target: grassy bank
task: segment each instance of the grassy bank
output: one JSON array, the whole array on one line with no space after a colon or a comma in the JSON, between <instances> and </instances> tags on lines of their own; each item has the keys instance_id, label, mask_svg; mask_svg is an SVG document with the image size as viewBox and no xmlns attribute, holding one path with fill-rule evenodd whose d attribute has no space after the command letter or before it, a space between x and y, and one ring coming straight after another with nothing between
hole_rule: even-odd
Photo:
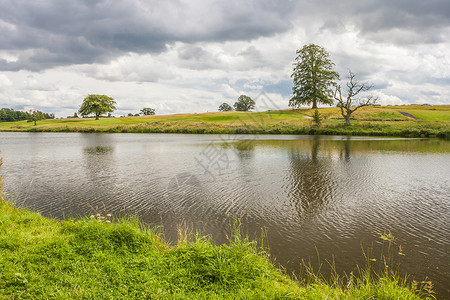
<instances>
[{"instance_id":1,"label":"grassy bank","mask_svg":"<svg viewBox=\"0 0 450 300\"><path fill-rule=\"evenodd\" d=\"M307 134L379 136L430 137L450 138L450 105L430 106L409 105L405 106L366 107L359 110L352 115L353 119L351 126L346 126L338 108L322 108L318 110L324 119L320 127L314 126L311 119L314 111L310 109L293 109L277 111L255 112L224 112L193 114L183 114L118 118L104 118L99 120L89 119L61 119L40 121L36 126L25 121L17 122L0 123L0 131L70 132L148 133L190 133L243 134ZM417 119L401 114L407 112Z\"/></svg>"},{"instance_id":2,"label":"grassy bank","mask_svg":"<svg viewBox=\"0 0 450 300\"><path fill-rule=\"evenodd\" d=\"M273 299L279 298L306 299L421 299L413 289L401 284L398 278L389 276L373 277L367 272L360 279L353 277L345 284L338 282L326 284L318 279L308 283L292 280L275 267L268 259L267 253L254 242L249 241L236 232L227 245L216 246L205 236L181 234L176 244L169 246L159 234L135 220L113 220L108 216L96 216L88 219L59 221L43 217L36 213L15 207L1 198L0 200L0 299L128 299Z\"/></svg>"}]
</instances>

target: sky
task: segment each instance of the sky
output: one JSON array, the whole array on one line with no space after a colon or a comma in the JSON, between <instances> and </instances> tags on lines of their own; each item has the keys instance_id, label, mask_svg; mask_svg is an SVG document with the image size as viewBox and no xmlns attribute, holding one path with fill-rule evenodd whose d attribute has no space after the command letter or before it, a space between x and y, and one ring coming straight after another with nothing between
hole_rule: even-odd
<instances>
[{"instance_id":1,"label":"sky","mask_svg":"<svg viewBox=\"0 0 450 300\"><path fill-rule=\"evenodd\" d=\"M153 107L157 114L216 112L222 102L233 104L242 93L256 99L256 110L287 109L293 86L291 75L297 49L311 43L325 47L341 76L341 84L345 84L349 68L356 74L358 80L375 84L371 93L379 97L379 104L450 104L450 0L363 0L359 1L345 0L250 0L246 1L182 0L0 0L0 106L21 110L35 109L65 117L74 114L88 94L105 94L117 100L117 116L130 113L137 113L144 107Z\"/></svg>"}]
</instances>

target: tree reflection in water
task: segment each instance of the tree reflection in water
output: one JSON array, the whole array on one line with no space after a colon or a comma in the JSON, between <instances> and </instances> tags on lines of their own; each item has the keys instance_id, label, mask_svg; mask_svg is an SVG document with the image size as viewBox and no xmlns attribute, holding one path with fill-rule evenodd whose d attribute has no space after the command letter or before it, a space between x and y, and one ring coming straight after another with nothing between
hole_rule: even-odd
<instances>
[{"instance_id":1,"label":"tree reflection in water","mask_svg":"<svg viewBox=\"0 0 450 300\"><path fill-rule=\"evenodd\" d=\"M321 143L319 137L315 136L313 140L309 141L300 141L289 146L289 150L290 167L286 177L290 183L288 194L296 209L301 219L312 217L318 214L327 204L333 197L333 190L332 188L334 179L332 176L332 161L326 156L321 153Z\"/></svg>"}]
</instances>

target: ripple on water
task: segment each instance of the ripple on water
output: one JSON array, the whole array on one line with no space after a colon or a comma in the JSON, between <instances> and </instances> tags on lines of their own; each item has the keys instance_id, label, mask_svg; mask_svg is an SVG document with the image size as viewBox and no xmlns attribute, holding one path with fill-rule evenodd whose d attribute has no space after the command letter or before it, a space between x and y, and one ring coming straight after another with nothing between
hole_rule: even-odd
<instances>
[{"instance_id":1,"label":"ripple on water","mask_svg":"<svg viewBox=\"0 0 450 300\"><path fill-rule=\"evenodd\" d=\"M362 255L360 247L368 245L384 246L378 234L390 231L395 236L396 247L403 246L402 269L421 281L428 275L444 297L448 296L450 239L450 162L447 141L349 138L305 137L298 136L280 137L263 136L238 142L218 136L140 135L90 135L30 134L16 135L0 133L2 155L5 163L2 169L6 191L15 195L18 201L45 214L57 217L87 215L97 211L117 214L136 214L152 225L163 225L168 236L176 236L177 225L183 222L212 236L219 242L224 242L232 230L234 219L238 219L243 229L256 236L265 227L272 256L291 271L297 271L299 259L319 256L323 259L336 258L336 265L343 270L351 269ZM195 161L212 142L222 147L229 160L229 167L211 177ZM426 149L434 149L429 154Z\"/></svg>"}]
</instances>

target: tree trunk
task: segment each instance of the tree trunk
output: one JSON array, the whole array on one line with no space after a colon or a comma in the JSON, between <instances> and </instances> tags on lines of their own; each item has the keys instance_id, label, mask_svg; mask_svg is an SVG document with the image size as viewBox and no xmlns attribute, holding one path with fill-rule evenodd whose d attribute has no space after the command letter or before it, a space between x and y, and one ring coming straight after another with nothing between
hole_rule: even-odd
<instances>
[{"instance_id":1,"label":"tree trunk","mask_svg":"<svg viewBox=\"0 0 450 300\"><path fill-rule=\"evenodd\" d=\"M317 109L317 102L315 99L312 101L313 103L312 109Z\"/></svg>"},{"instance_id":2,"label":"tree trunk","mask_svg":"<svg viewBox=\"0 0 450 300\"><path fill-rule=\"evenodd\" d=\"M345 117L346 125L350 125L350 116L348 113Z\"/></svg>"},{"instance_id":3,"label":"tree trunk","mask_svg":"<svg viewBox=\"0 0 450 300\"><path fill-rule=\"evenodd\" d=\"M97 114L95 120L99 120L99 116Z\"/></svg>"},{"instance_id":4,"label":"tree trunk","mask_svg":"<svg viewBox=\"0 0 450 300\"><path fill-rule=\"evenodd\" d=\"M37 124L36 122L38 121L34 121L34 126L38 125Z\"/></svg>"}]
</instances>

